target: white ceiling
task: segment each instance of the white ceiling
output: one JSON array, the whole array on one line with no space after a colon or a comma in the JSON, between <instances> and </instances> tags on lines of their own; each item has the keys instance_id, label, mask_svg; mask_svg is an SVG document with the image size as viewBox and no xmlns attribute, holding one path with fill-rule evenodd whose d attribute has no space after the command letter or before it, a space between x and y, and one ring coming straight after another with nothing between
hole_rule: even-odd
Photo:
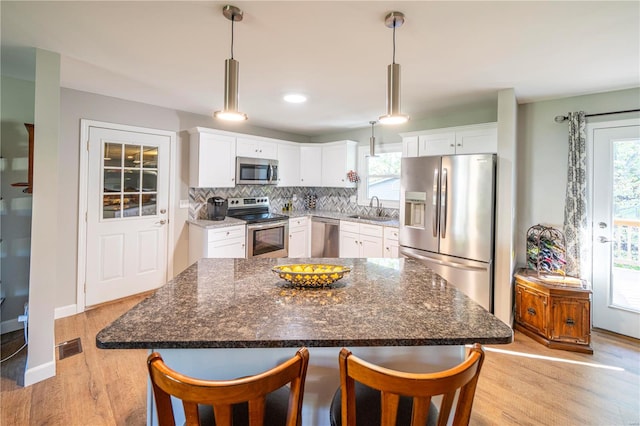
<instances>
[{"instance_id":1,"label":"white ceiling","mask_svg":"<svg viewBox=\"0 0 640 426\"><path fill-rule=\"evenodd\" d=\"M13 2L1 1L2 73L28 79L34 72L25 71L24 47L35 47L61 53L61 86L207 115L223 106L224 60L230 56L231 23L221 14L222 6L230 3L244 10L244 20L235 24L234 56L240 63L240 110L249 115L250 124L310 136L369 126L368 122L385 113L386 69L392 58L392 31L383 24L386 13L395 9L406 14L406 23L397 30L396 62L402 65L402 110L417 121L434 112L496 101L499 89L513 88L520 103L640 86L640 2L587 1L551 2L361 1L283 1L215 2L207 1ZM282 94L293 91L308 95L308 103L296 106L282 101Z\"/></svg>"}]
</instances>

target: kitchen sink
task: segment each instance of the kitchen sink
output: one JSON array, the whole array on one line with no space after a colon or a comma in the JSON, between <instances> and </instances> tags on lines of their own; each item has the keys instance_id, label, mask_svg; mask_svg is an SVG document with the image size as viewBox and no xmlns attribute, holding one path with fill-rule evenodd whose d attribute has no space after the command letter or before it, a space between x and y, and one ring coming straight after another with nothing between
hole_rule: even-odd
<instances>
[{"instance_id":1,"label":"kitchen sink","mask_svg":"<svg viewBox=\"0 0 640 426\"><path fill-rule=\"evenodd\" d=\"M367 220L383 222L394 220L393 219L389 217L375 216L359 215L355 214L357 215L349 215L348 218L360 219Z\"/></svg>"}]
</instances>

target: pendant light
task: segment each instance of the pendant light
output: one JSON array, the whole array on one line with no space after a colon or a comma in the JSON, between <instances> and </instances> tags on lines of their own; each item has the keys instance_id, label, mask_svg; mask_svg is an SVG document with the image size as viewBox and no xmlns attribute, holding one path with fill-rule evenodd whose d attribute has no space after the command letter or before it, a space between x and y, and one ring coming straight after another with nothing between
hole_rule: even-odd
<instances>
[{"instance_id":1,"label":"pendant light","mask_svg":"<svg viewBox=\"0 0 640 426\"><path fill-rule=\"evenodd\" d=\"M378 122L376 121L370 121L371 127L370 147L370 152L369 156L371 157L375 157L376 156L375 151L375 142L374 129L374 125Z\"/></svg>"},{"instance_id":2,"label":"pendant light","mask_svg":"<svg viewBox=\"0 0 640 426\"><path fill-rule=\"evenodd\" d=\"M238 111L238 91L239 69L239 62L233 58L234 26L234 22L242 21L243 17L243 11L236 7L229 5L225 5L222 12L225 17L231 21L231 58L225 60L225 82L224 105L224 110L214 112L214 117L224 120L233 121L243 121L248 119L247 115Z\"/></svg>"},{"instance_id":3,"label":"pendant light","mask_svg":"<svg viewBox=\"0 0 640 426\"><path fill-rule=\"evenodd\" d=\"M393 56L392 63L388 65L387 74L387 114L380 117L379 120L381 124L400 124L409 121L409 116L401 113L400 96L400 64L395 63L395 49L396 45L395 38L396 28L400 27L404 22L404 14L400 12L395 11L389 13L385 19L385 26L393 29Z\"/></svg>"}]
</instances>

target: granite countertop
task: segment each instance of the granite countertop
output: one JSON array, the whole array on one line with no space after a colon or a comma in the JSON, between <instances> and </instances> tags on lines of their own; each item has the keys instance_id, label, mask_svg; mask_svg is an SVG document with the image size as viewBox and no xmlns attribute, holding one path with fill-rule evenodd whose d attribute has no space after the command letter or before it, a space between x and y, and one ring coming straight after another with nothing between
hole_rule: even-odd
<instances>
[{"instance_id":1,"label":"granite countertop","mask_svg":"<svg viewBox=\"0 0 640 426\"><path fill-rule=\"evenodd\" d=\"M96 337L97 347L106 349L159 348L262 348L285 347L397 346L456 345L478 342L482 344L502 344L512 342L512 329L418 261L411 259L255 259L203 259L192 265L160 289L101 331ZM316 289L296 289L270 271L273 266L288 263L326 263L348 265L353 270L332 288Z\"/></svg>"},{"instance_id":2,"label":"granite countertop","mask_svg":"<svg viewBox=\"0 0 640 426\"><path fill-rule=\"evenodd\" d=\"M386 218L389 220L372 220L365 218L354 218L348 217L354 213L346 213L318 210L297 210L293 211L276 213L281 214L290 218L303 217L323 217L333 219L350 221L390 227L399 227L399 222L397 218ZM194 220L188 220L188 223L207 229L214 228L245 224L245 221L228 217L227 217L222 221L214 221L202 219Z\"/></svg>"}]
</instances>

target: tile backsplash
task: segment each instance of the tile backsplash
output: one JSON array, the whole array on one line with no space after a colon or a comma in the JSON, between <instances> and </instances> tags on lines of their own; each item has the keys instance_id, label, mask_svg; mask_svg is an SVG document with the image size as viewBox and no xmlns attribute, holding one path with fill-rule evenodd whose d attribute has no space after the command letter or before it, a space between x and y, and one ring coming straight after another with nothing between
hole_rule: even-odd
<instances>
[{"instance_id":1,"label":"tile backsplash","mask_svg":"<svg viewBox=\"0 0 640 426\"><path fill-rule=\"evenodd\" d=\"M350 201L351 197L357 197L357 189L314 187L280 187L268 185L238 185L234 188L189 188L189 219L207 219L206 203L208 198L215 196L226 198L257 197L265 196L269 197L272 212L281 212L285 203L291 202L294 210L305 210L305 196L313 194L317 195L316 210L325 210L350 214L375 214L375 209L367 206L360 206L355 202ZM383 208L383 216L398 218L398 209Z\"/></svg>"}]
</instances>

